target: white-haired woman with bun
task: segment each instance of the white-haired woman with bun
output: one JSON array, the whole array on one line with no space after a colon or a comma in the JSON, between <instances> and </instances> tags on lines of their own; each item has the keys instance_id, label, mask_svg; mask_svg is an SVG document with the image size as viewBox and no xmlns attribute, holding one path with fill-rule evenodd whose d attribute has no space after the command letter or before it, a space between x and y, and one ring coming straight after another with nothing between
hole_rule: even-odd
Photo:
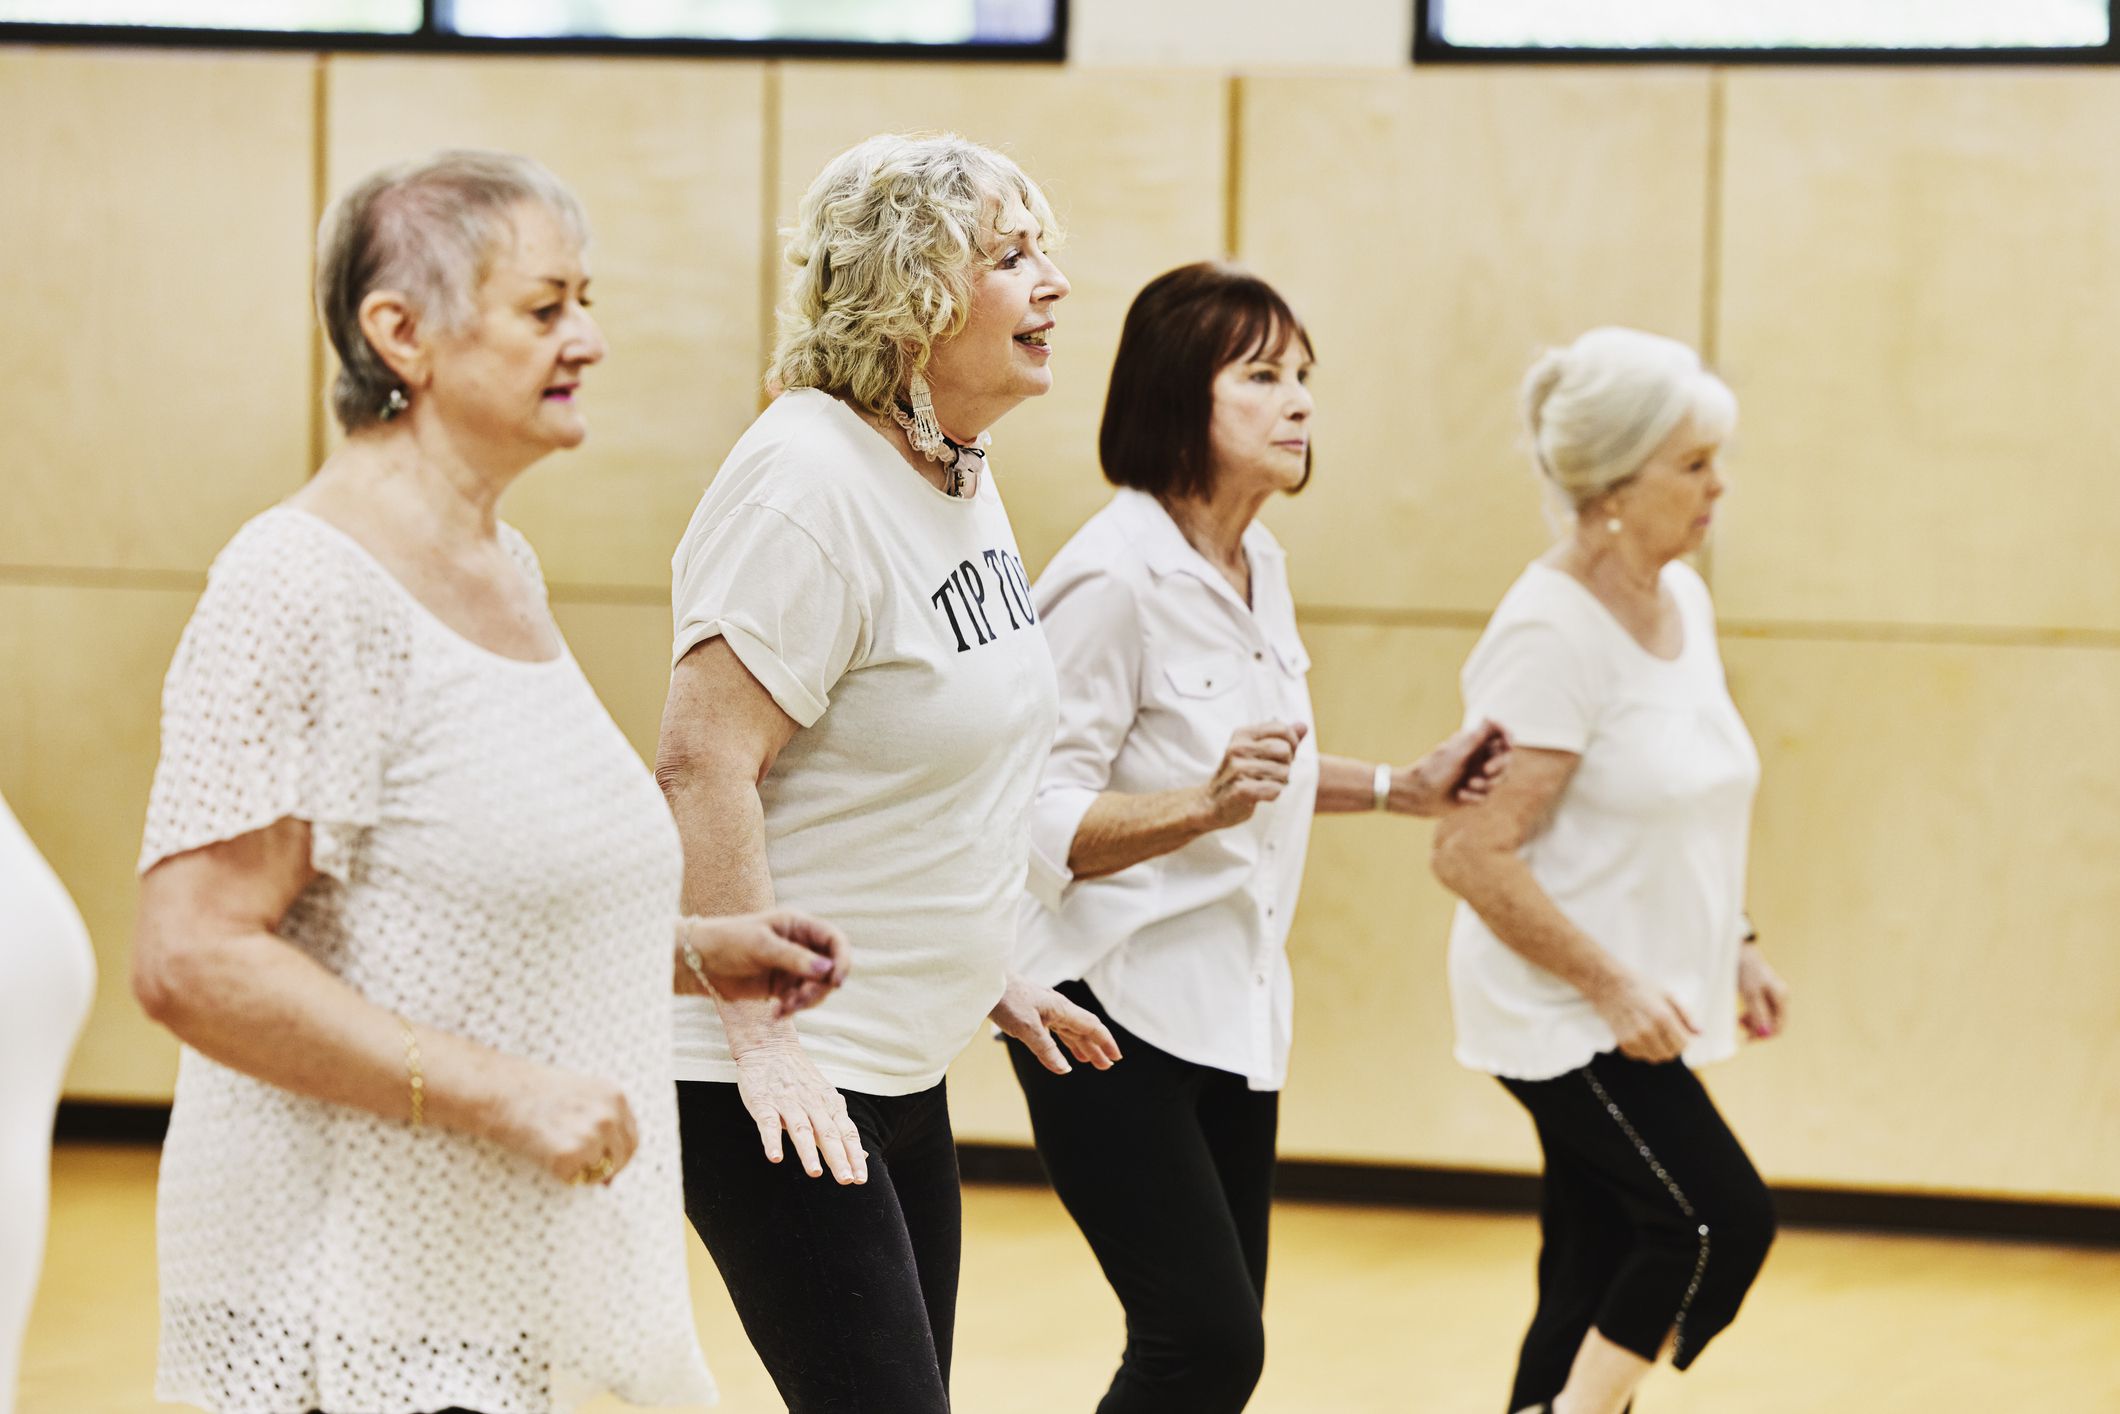
<instances>
[{"instance_id":1,"label":"white-haired woman with bun","mask_svg":"<svg viewBox=\"0 0 2120 1414\"><path fill-rule=\"evenodd\" d=\"M673 988L765 997L782 1010L815 1002L844 975L844 937L790 912L710 919L680 917L681 844L650 774L611 720L559 634L529 542L497 516L500 496L531 465L586 438L583 379L605 350L589 306L585 219L573 195L539 163L506 153L452 152L376 172L334 201L320 230L317 305L341 364L332 404L347 437L301 491L250 520L216 559L163 688L161 753L146 820L133 984L143 1007L185 1043L159 1179L157 1225L162 1325L158 1395L227 1414L505 1414L570 1410L606 1390L639 1405L695 1404L714 1397L692 1318L684 1259L670 1030Z\"/></svg>"},{"instance_id":2,"label":"white-haired woman with bun","mask_svg":"<svg viewBox=\"0 0 2120 1414\"><path fill-rule=\"evenodd\" d=\"M1603 327L1541 357L1524 382L1524 410L1537 470L1567 511L1565 533L1507 592L1462 672L1467 721L1496 720L1515 743L1513 767L1483 804L1442 817L1432 853L1436 876L1460 898L1448 961L1461 1063L1497 1077L1531 1115L1545 1158L1538 1307L1521 1351L1510 1410L1618 1414L1661 1354L1683 1370L1734 1317L1775 1235L1766 1186L1692 1072L1735 1051L1740 1033L1769 1038L1783 1027L1788 992L1765 959L1745 911L1746 849L1760 759L1727 690L1707 587L1682 558L1701 547L1723 488L1717 454L1735 426L1735 398L1683 343L1634 330Z\"/></svg>"},{"instance_id":3,"label":"white-haired woman with bun","mask_svg":"<svg viewBox=\"0 0 2120 1414\"><path fill-rule=\"evenodd\" d=\"M986 431L1016 405L1050 388L1054 309L1070 287L1049 253L1058 233L1043 192L1007 157L947 135L872 138L831 161L802 200L787 252L794 269L769 380L776 397L724 460L674 556L674 665L657 767L686 843L686 904L706 914L768 908L777 900L825 912L850 933L858 963L831 1011L794 1020L735 998L683 1005L677 1038L687 1211L721 1271L746 1330L793 1414L946 1414L959 1260L961 1198L943 1075L988 1016L1054 1072L1118 1058L1099 1018L1053 991L1005 975L1029 848L1027 809L1056 726L1056 678L1012 530L985 455Z\"/></svg>"}]
</instances>

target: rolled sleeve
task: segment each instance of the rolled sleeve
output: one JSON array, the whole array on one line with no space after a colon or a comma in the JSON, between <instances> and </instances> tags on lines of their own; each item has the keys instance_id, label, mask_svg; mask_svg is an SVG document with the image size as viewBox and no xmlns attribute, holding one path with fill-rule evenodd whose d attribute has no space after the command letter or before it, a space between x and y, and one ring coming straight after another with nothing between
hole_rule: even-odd
<instances>
[{"instance_id":1,"label":"rolled sleeve","mask_svg":"<svg viewBox=\"0 0 2120 1414\"><path fill-rule=\"evenodd\" d=\"M832 688L861 655L868 639L870 618L864 600L815 538L778 509L746 504L680 544L673 566L673 665L699 644L720 636L786 714L802 727L813 726L828 708Z\"/></svg>"},{"instance_id":2,"label":"rolled sleeve","mask_svg":"<svg viewBox=\"0 0 2120 1414\"><path fill-rule=\"evenodd\" d=\"M1108 787L1113 763L1133 726L1139 708L1142 635L1137 602L1132 586L1106 571L1092 570L1039 586L1039 609L1060 688L1056 734L1031 808L1029 891L1044 907L1058 912L1074 879L1067 863L1080 824L1096 797Z\"/></svg>"},{"instance_id":3,"label":"rolled sleeve","mask_svg":"<svg viewBox=\"0 0 2120 1414\"><path fill-rule=\"evenodd\" d=\"M1592 734L1598 696L1594 673L1565 633L1553 623L1525 619L1501 628L1482 643L1465 667L1462 684L1468 725L1488 718L1505 727L1515 745L1581 754Z\"/></svg>"}]
</instances>

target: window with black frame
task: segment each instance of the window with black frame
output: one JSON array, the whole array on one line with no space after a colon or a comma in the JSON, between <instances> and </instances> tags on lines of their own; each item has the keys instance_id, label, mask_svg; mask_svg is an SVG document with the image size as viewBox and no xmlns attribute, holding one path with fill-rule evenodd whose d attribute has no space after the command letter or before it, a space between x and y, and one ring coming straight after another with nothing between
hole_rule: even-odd
<instances>
[{"instance_id":1,"label":"window with black frame","mask_svg":"<svg viewBox=\"0 0 2120 1414\"><path fill-rule=\"evenodd\" d=\"M388 48L720 52L729 50L1060 58L1064 48L1065 0L0 0L0 40L160 43L309 43Z\"/></svg>"},{"instance_id":2,"label":"window with black frame","mask_svg":"<svg viewBox=\"0 0 2120 1414\"><path fill-rule=\"evenodd\" d=\"M1818 62L2115 62L2112 0L1598 0L1416 0L1416 60L1529 60L1533 59Z\"/></svg>"}]
</instances>

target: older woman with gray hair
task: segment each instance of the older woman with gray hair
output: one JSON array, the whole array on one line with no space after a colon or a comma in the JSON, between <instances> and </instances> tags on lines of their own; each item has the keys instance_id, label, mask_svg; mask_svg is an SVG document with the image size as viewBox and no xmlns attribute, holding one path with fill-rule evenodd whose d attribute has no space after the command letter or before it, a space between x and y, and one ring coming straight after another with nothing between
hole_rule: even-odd
<instances>
[{"instance_id":1,"label":"older woman with gray hair","mask_svg":"<svg viewBox=\"0 0 2120 1414\"><path fill-rule=\"evenodd\" d=\"M531 464L586 437L581 383L605 347L587 307L586 228L575 198L545 169L521 157L461 151L375 173L333 204L320 231L317 302L341 364L333 402L347 439L302 491L249 522L217 558L164 686L161 756L147 818L134 983L143 1006L185 1043L159 1188L162 1398L235 1414L568 1411L601 1391L649 1405L710 1401L714 1391L695 1338L683 1254L669 1028L672 988L760 998L779 1011L814 1001L843 974L843 938L791 912L711 920L679 917L681 848L661 796L560 639L530 545L496 514L499 496Z\"/></svg>"},{"instance_id":2,"label":"older woman with gray hair","mask_svg":"<svg viewBox=\"0 0 2120 1414\"><path fill-rule=\"evenodd\" d=\"M943 1074L988 1015L1054 1070L1112 1063L1118 1051L1100 1021L1058 994L1005 976L1028 851L1026 810L1055 727L1056 682L1014 537L986 458L987 430L1010 409L1050 388L1054 308L1070 287L1048 252L1058 233L1044 193L1009 159L959 138L881 136L834 158L804 196L787 250L794 272L768 382L777 396L725 459L674 556L674 670L657 768L685 839L687 906L704 914L764 909L781 900L831 915L853 938L860 966L833 1008L793 1020L737 998L681 1003L678 1050L687 1211L720 1268L747 1331L793 1414L862 1410L944 1414L959 1264L960 1196ZM800 1165L783 1164L785 1131Z\"/></svg>"},{"instance_id":3,"label":"older woman with gray hair","mask_svg":"<svg viewBox=\"0 0 2120 1414\"><path fill-rule=\"evenodd\" d=\"M1516 744L1513 768L1484 803L1443 817L1433 845L1435 874L1460 897L1448 958L1461 1063L1496 1076L1532 1116L1545 1159L1538 1307L1521 1352L1510 1410L1618 1414L1662 1352L1683 1370L1734 1317L1774 1237L1773 1209L1764 1184L1693 1071L1736 1050L1740 1028L1757 1039L1779 1033L1788 992L1764 958L1745 911L1746 849L1760 759L1727 689L1707 587L1682 558L1701 547L1723 488L1717 454L1735 425L1735 399L1684 344L1634 330L1604 327L1542 357L1525 380L1524 410L1537 469L1567 510L1568 532L1508 590L1462 672L1467 719L1499 721Z\"/></svg>"}]
</instances>

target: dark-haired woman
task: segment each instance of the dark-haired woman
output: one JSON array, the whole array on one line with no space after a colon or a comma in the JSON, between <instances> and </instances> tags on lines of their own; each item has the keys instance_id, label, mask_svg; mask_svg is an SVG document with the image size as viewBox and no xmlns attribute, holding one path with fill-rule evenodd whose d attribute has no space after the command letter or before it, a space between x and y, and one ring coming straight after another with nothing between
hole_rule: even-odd
<instances>
[{"instance_id":1,"label":"dark-haired woman","mask_svg":"<svg viewBox=\"0 0 2120 1414\"><path fill-rule=\"evenodd\" d=\"M1305 329L1270 285L1234 267L1202 262L1161 275L1137 296L1123 328L1100 434L1100 463L1118 493L1061 550L1033 590L1058 671L1060 725L1033 804L1030 894L1020 914L1018 971L1103 1017L1129 1060L1108 1071L1049 1078L1026 1048L1010 1047L1044 1165L1126 1309L1127 1348L1098 1414L1219 1414L1244 1407L1263 1368L1262 1304L1278 1110L1291 1033L1292 991L1285 947L1313 813L1376 810L1431 816L1484 794L1503 767L1507 741L1485 724L1463 731L1409 767L1320 754L1311 732L1306 667L1280 546L1254 516L1273 494L1298 492L1309 480L1312 349Z\"/></svg>"}]
</instances>

